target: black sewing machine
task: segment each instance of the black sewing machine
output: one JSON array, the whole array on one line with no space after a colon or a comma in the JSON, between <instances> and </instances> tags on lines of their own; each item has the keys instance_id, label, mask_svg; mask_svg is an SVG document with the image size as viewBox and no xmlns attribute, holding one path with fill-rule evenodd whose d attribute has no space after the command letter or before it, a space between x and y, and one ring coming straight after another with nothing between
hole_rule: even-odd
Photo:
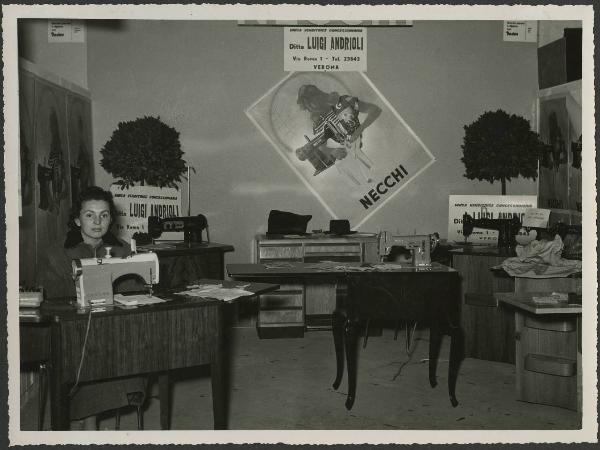
<instances>
[{"instance_id":1,"label":"black sewing machine","mask_svg":"<svg viewBox=\"0 0 600 450\"><path fill-rule=\"evenodd\" d=\"M204 215L200 214L196 216L180 217L161 218L154 216L148 217L148 234L153 239L158 239L163 232L184 232L184 243L187 245L202 243L202 232L206 229L206 242L210 242L209 235L209 230L207 220Z\"/></svg>"},{"instance_id":2,"label":"black sewing machine","mask_svg":"<svg viewBox=\"0 0 600 450\"><path fill-rule=\"evenodd\" d=\"M475 219L465 213L463 216L463 234L465 239L465 243L467 243L467 239L472 233L474 228L479 228L496 230L499 232L498 239L498 247L502 248L515 246L516 242L515 237L521 227L521 222L517 217L498 219L485 218Z\"/></svg>"}]
</instances>

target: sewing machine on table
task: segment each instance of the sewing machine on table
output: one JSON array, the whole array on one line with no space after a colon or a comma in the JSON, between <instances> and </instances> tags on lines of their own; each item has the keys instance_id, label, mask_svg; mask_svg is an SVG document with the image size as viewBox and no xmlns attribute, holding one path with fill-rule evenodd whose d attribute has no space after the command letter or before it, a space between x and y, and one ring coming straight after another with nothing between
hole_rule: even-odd
<instances>
[{"instance_id":1,"label":"sewing machine on table","mask_svg":"<svg viewBox=\"0 0 600 450\"><path fill-rule=\"evenodd\" d=\"M389 255L393 246L398 246L406 248L411 252L412 260L412 265L416 267L431 266L431 254L435 249L439 241L439 236L437 233L431 234L415 235L393 235L385 230L379 233L379 254L382 259Z\"/></svg>"},{"instance_id":2,"label":"sewing machine on table","mask_svg":"<svg viewBox=\"0 0 600 450\"><path fill-rule=\"evenodd\" d=\"M133 275L142 278L152 294L152 285L159 283L159 264L157 254L149 252L131 255L127 257L119 258L115 257L75 259L72 263L73 276L76 285L77 301L79 307L95 307L113 305L113 283L122 276Z\"/></svg>"},{"instance_id":3,"label":"sewing machine on table","mask_svg":"<svg viewBox=\"0 0 600 450\"><path fill-rule=\"evenodd\" d=\"M202 243L202 232L206 229L206 241L210 242L208 225L206 217L201 214L195 216L161 218L154 216L148 217L148 234L153 239L158 239L163 232L184 232L184 244L190 248L193 244Z\"/></svg>"},{"instance_id":4,"label":"sewing machine on table","mask_svg":"<svg viewBox=\"0 0 600 450\"><path fill-rule=\"evenodd\" d=\"M498 237L498 248L513 247L517 244L515 238L522 226L518 217L514 216L511 218L504 218L500 219L484 218L475 219L466 213L463 216L463 233L466 244L468 238L472 233L474 228L479 228L496 230L499 232Z\"/></svg>"}]
</instances>

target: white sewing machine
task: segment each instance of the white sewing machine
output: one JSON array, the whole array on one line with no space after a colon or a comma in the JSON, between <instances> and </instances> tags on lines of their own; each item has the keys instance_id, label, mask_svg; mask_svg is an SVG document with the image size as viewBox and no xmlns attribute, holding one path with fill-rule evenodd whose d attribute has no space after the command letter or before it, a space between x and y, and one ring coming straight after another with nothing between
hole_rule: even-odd
<instances>
[{"instance_id":1,"label":"white sewing machine","mask_svg":"<svg viewBox=\"0 0 600 450\"><path fill-rule=\"evenodd\" d=\"M393 246L400 246L410 250L412 257L412 265L416 267L431 266L431 253L436 247L439 241L439 236L437 233L420 235L394 235L386 231L379 232L379 257L383 260L385 256L389 255L390 251Z\"/></svg>"},{"instance_id":2,"label":"white sewing machine","mask_svg":"<svg viewBox=\"0 0 600 450\"><path fill-rule=\"evenodd\" d=\"M118 278L128 275L136 275L144 280L151 293L152 285L159 283L159 264L157 255L151 252L135 254L122 258L113 257L76 259L72 261L73 276L76 286L77 302L80 307L93 307L113 305L113 284Z\"/></svg>"}]
</instances>

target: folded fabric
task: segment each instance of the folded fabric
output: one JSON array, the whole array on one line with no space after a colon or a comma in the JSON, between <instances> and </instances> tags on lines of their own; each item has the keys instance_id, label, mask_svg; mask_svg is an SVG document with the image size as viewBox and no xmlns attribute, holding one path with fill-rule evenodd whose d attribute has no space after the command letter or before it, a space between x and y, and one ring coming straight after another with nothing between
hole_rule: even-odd
<instances>
[{"instance_id":1,"label":"folded fabric","mask_svg":"<svg viewBox=\"0 0 600 450\"><path fill-rule=\"evenodd\" d=\"M502 262L502 267L509 275L517 277L536 278L551 278L566 277L572 274L580 272L582 268L581 261L575 260L568 260L561 257L563 246L562 238L557 234L553 241L543 240L539 241L535 240L524 246L517 245L516 249L517 257L508 258Z\"/></svg>"}]
</instances>

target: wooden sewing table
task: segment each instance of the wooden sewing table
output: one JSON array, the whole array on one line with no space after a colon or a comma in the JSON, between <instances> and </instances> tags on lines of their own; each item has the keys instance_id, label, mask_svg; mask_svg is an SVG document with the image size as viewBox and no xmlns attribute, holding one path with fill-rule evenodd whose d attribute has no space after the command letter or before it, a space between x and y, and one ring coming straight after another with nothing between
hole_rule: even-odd
<instances>
[{"instance_id":1,"label":"wooden sewing table","mask_svg":"<svg viewBox=\"0 0 600 450\"><path fill-rule=\"evenodd\" d=\"M176 295L166 292L156 295L170 300L164 303L128 308L112 306L103 311L92 313L85 351L85 356L79 378L79 383L122 377L158 373L161 429L168 429L170 425L169 395L169 371L201 365L210 365L212 385L214 429L223 429L227 427L228 388L227 384L228 362L228 352L223 323L224 309L231 304L218 300ZM37 315L30 317L20 317L20 333L30 343L45 325L50 329L50 346L45 342L38 342L36 348L48 348L51 407L51 426L53 430L69 430L69 391L76 380L89 317L89 309L77 309L70 298L58 301L44 302ZM277 284L253 283L246 287L253 295L233 300L238 301L278 289ZM248 284L220 280L202 279L199 283L222 283L224 287L235 287Z\"/></svg>"}]
</instances>

